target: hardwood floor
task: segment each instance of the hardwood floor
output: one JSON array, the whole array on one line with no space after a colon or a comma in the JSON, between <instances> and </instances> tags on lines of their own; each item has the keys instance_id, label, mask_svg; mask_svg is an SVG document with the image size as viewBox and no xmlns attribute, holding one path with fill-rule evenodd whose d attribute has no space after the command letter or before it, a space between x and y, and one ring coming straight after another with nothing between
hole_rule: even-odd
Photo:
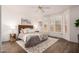
<instances>
[{"instance_id":1,"label":"hardwood floor","mask_svg":"<svg viewBox=\"0 0 79 59\"><path fill-rule=\"evenodd\" d=\"M58 41L46 50L45 49L44 53L79 53L79 44L71 42L68 41L63 39L59 39Z\"/></svg>"},{"instance_id":2,"label":"hardwood floor","mask_svg":"<svg viewBox=\"0 0 79 59\"><path fill-rule=\"evenodd\" d=\"M44 51L43 53L78 53L79 51L79 44L70 42L66 40L62 39L59 39L57 42ZM2 43L2 51L3 49L2 53L26 53L26 51L21 48L15 41L15 43L5 42L6 43Z\"/></svg>"},{"instance_id":3,"label":"hardwood floor","mask_svg":"<svg viewBox=\"0 0 79 59\"><path fill-rule=\"evenodd\" d=\"M10 43L12 42L4 42L6 43L2 43L2 49L1 47L2 53L26 53L26 51L21 48L16 42Z\"/></svg>"}]
</instances>

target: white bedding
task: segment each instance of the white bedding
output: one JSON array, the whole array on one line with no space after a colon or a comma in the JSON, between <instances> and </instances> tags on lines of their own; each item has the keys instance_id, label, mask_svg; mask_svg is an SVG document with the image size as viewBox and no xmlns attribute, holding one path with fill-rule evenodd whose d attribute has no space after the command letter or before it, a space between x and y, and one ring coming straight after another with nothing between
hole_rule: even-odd
<instances>
[{"instance_id":1,"label":"white bedding","mask_svg":"<svg viewBox=\"0 0 79 59\"><path fill-rule=\"evenodd\" d=\"M27 42L31 36L35 36L38 35L41 41L43 39L41 37L45 35L45 33L39 33L35 32L33 33L27 33L29 34L25 33L20 33L18 37L19 38L23 40L25 44ZM47 34L46 35L47 37ZM45 36L45 38L46 38L46 37Z\"/></svg>"}]
</instances>

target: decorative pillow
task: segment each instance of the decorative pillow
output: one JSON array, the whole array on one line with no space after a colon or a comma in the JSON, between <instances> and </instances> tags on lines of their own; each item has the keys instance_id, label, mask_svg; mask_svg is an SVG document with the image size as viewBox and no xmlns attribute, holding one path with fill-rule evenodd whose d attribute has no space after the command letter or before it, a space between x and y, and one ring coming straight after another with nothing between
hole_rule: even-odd
<instances>
[{"instance_id":1,"label":"decorative pillow","mask_svg":"<svg viewBox=\"0 0 79 59\"><path fill-rule=\"evenodd\" d=\"M34 30L33 29L29 29L28 32L29 33L34 33Z\"/></svg>"},{"instance_id":2,"label":"decorative pillow","mask_svg":"<svg viewBox=\"0 0 79 59\"><path fill-rule=\"evenodd\" d=\"M23 29L21 27L20 33L23 33Z\"/></svg>"},{"instance_id":3,"label":"decorative pillow","mask_svg":"<svg viewBox=\"0 0 79 59\"><path fill-rule=\"evenodd\" d=\"M28 33L28 31L25 27L25 29L21 29L20 32L21 33Z\"/></svg>"},{"instance_id":4,"label":"decorative pillow","mask_svg":"<svg viewBox=\"0 0 79 59\"><path fill-rule=\"evenodd\" d=\"M26 29L21 29L20 33L25 33L23 34L29 33L33 33L34 31L35 30L28 28L24 28Z\"/></svg>"}]
</instances>

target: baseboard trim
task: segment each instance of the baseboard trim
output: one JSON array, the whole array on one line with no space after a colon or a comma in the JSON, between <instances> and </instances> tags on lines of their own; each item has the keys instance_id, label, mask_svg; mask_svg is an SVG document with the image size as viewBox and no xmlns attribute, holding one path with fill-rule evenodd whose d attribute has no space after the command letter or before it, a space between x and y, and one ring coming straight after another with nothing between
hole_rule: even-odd
<instances>
[{"instance_id":1,"label":"baseboard trim","mask_svg":"<svg viewBox=\"0 0 79 59\"><path fill-rule=\"evenodd\" d=\"M1 43L5 43L10 41L4 41Z\"/></svg>"},{"instance_id":2,"label":"baseboard trim","mask_svg":"<svg viewBox=\"0 0 79 59\"><path fill-rule=\"evenodd\" d=\"M67 40L65 39L60 37L52 36L49 35L48 37L59 39L63 39L67 41L69 40ZM79 44L78 42L77 42L68 41L71 42L72 43Z\"/></svg>"}]
</instances>

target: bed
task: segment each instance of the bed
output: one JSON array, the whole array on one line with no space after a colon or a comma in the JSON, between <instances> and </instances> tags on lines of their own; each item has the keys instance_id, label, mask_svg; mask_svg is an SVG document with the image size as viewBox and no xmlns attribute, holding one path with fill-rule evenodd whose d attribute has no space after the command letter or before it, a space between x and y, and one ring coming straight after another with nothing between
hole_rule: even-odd
<instances>
[{"instance_id":1,"label":"bed","mask_svg":"<svg viewBox=\"0 0 79 59\"><path fill-rule=\"evenodd\" d=\"M18 39L22 40L23 41L26 48L28 47L32 47L38 45L36 44L40 44L48 39L48 37L47 33L39 32L41 31L34 30L33 25L19 25L18 28Z\"/></svg>"}]
</instances>

